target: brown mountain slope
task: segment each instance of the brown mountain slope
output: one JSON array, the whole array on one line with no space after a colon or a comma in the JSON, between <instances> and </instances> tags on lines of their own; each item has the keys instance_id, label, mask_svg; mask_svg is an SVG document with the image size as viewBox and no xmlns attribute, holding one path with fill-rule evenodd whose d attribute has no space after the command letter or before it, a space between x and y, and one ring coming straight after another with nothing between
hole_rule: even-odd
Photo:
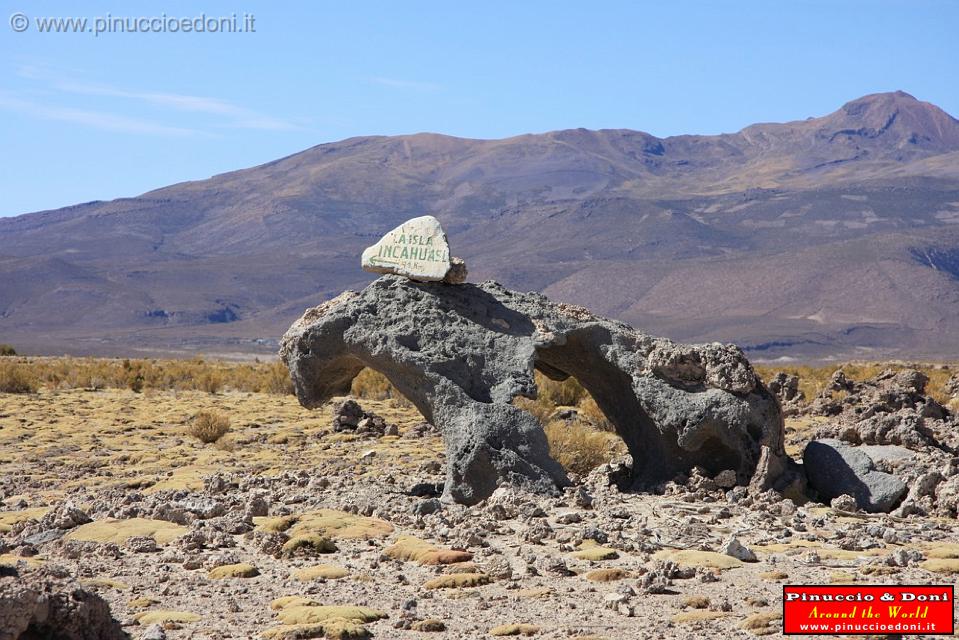
<instances>
[{"instance_id":1,"label":"brown mountain slope","mask_svg":"<svg viewBox=\"0 0 959 640\"><path fill-rule=\"evenodd\" d=\"M319 146L264 165L153 191L140 196L0 219L0 338L40 349L109 352L182 346L211 350L265 350L303 308L369 279L357 266L361 249L403 219L429 212L444 221L456 253L468 258L473 279L495 278L514 288L538 289L677 338L733 340L769 356L863 352L890 355L959 355L959 168L959 122L935 106L898 92L863 97L826 116L782 124L756 124L734 134L661 138L630 130L569 130L497 140L468 140L433 134L359 138Z\"/></svg>"}]
</instances>

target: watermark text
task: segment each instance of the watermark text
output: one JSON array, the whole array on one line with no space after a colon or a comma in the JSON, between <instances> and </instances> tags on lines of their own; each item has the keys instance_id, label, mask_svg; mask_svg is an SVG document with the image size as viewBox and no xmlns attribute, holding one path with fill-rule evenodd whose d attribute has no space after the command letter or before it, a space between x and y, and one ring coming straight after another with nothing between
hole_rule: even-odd
<instances>
[{"instance_id":1,"label":"watermark text","mask_svg":"<svg viewBox=\"0 0 959 640\"><path fill-rule=\"evenodd\" d=\"M14 12L9 18L9 25L14 32L21 33L29 31L58 34L69 33L90 33L96 37L105 34L151 33L256 33L255 15L250 13L210 16L203 14L192 16L169 16L164 13L152 16L115 16L109 13L99 16L67 16L47 17L29 16L22 12Z\"/></svg>"}]
</instances>

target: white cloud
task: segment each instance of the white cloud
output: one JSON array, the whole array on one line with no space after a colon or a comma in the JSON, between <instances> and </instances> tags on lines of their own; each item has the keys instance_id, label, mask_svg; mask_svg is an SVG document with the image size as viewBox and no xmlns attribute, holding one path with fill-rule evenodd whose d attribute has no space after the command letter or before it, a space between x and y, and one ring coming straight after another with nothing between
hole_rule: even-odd
<instances>
[{"instance_id":1,"label":"white cloud","mask_svg":"<svg viewBox=\"0 0 959 640\"><path fill-rule=\"evenodd\" d=\"M161 109L187 113L203 114L220 118L212 127L276 131L289 131L302 129L303 123L267 115L220 98L155 91L133 90L106 84L87 83L64 79L64 70L54 68L42 62L33 61L19 64L16 73L23 78L44 83L50 88L61 93L104 97L136 101ZM84 113L98 113L74 109L53 107L46 110ZM157 127L171 130L192 131L192 129L156 124ZM137 118L128 118L124 116L114 116L119 121L137 122ZM72 70L69 75L81 75L80 71Z\"/></svg>"},{"instance_id":2,"label":"white cloud","mask_svg":"<svg viewBox=\"0 0 959 640\"><path fill-rule=\"evenodd\" d=\"M160 92L131 91L107 85L97 85L63 81L54 83L55 88L61 91L78 94L103 96L137 100L159 107L188 112L201 113L225 117L223 125L234 128L273 130L292 130L300 127L289 121L262 114L250 109L217 98Z\"/></svg>"},{"instance_id":3,"label":"white cloud","mask_svg":"<svg viewBox=\"0 0 959 640\"><path fill-rule=\"evenodd\" d=\"M200 136L209 135L198 130L187 128L170 126L148 120L99 111L45 105L33 101L0 95L0 109L21 113L42 119L68 122L108 131L127 133L173 136Z\"/></svg>"}]
</instances>

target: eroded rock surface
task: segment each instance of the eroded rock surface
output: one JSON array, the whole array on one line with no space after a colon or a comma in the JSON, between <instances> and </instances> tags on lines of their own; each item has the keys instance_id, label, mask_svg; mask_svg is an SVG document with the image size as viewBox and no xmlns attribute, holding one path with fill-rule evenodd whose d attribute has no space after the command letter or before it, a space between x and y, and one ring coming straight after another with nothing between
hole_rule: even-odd
<instances>
[{"instance_id":1,"label":"eroded rock surface","mask_svg":"<svg viewBox=\"0 0 959 640\"><path fill-rule=\"evenodd\" d=\"M783 447L783 420L776 398L760 383L742 352L731 344L683 345L646 335L622 323L598 317L581 307L554 303L539 294L513 292L493 282L455 286L419 283L395 276L384 276L359 293L351 291L305 313L283 337L280 353L290 369L300 403L317 408L334 396L348 394L352 380L366 366L383 373L443 434L449 457L444 497L471 505L489 496L502 483L548 492L569 483L564 470L549 456L546 438L535 417L510 404L515 396L535 397L534 367L555 380L574 375L593 397L627 445L633 460L632 483L657 484L698 466L715 475L731 469L740 484L751 483L758 488L780 487L792 479Z\"/></svg>"},{"instance_id":2,"label":"eroded rock surface","mask_svg":"<svg viewBox=\"0 0 959 640\"><path fill-rule=\"evenodd\" d=\"M831 417L830 422L817 429L816 438L840 440L848 450L861 453L871 460L877 470L892 475L909 490L905 498L891 503L884 501L883 511L898 503L895 515L936 513L945 517L953 517L959 509L955 488L959 486L959 478L955 478L959 448L959 418L926 393L927 376L918 370L906 369L897 371L889 369L865 381L852 381L840 370L836 372L826 389L815 399L810 408L811 413ZM818 469L807 464L806 472L813 487L825 487L832 482L829 469ZM860 508L875 511L876 503L848 490L839 491L854 496ZM826 496L838 494L829 490L819 489Z\"/></svg>"},{"instance_id":3,"label":"eroded rock surface","mask_svg":"<svg viewBox=\"0 0 959 640\"><path fill-rule=\"evenodd\" d=\"M768 388L779 400L785 416L790 416L798 414L803 410L806 400L804 393L799 388L799 377L795 375L779 372L768 382Z\"/></svg>"},{"instance_id":4,"label":"eroded rock surface","mask_svg":"<svg viewBox=\"0 0 959 640\"><path fill-rule=\"evenodd\" d=\"M108 604L96 594L83 588L71 578L67 572L56 567L18 568L0 565L0 640L19 640L49 638L60 640L121 640L129 638L112 617Z\"/></svg>"}]
</instances>

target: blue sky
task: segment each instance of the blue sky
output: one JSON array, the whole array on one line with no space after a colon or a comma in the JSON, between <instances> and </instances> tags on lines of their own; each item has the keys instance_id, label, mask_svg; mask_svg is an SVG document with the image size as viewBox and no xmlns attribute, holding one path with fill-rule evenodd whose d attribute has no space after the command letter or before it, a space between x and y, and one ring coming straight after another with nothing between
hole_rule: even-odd
<instances>
[{"instance_id":1,"label":"blue sky","mask_svg":"<svg viewBox=\"0 0 959 640\"><path fill-rule=\"evenodd\" d=\"M486 138L575 127L640 129L656 135L732 132L756 121L783 121L824 114L863 94L901 89L959 116L959 46L954 30L959 22L959 2L944 0L621 2L172 2L37 2L0 0L0 136L3 158L0 215L11 215L94 200L136 195L153 188L266 162L320 143L353 136L427 131ZM230 16L254 15L253 33L38 33L36 18L85 16L91 29L96 18ZM14 32L11 19L18 11L28 19L26 32Z\"/></svg>"}]
</instances>

